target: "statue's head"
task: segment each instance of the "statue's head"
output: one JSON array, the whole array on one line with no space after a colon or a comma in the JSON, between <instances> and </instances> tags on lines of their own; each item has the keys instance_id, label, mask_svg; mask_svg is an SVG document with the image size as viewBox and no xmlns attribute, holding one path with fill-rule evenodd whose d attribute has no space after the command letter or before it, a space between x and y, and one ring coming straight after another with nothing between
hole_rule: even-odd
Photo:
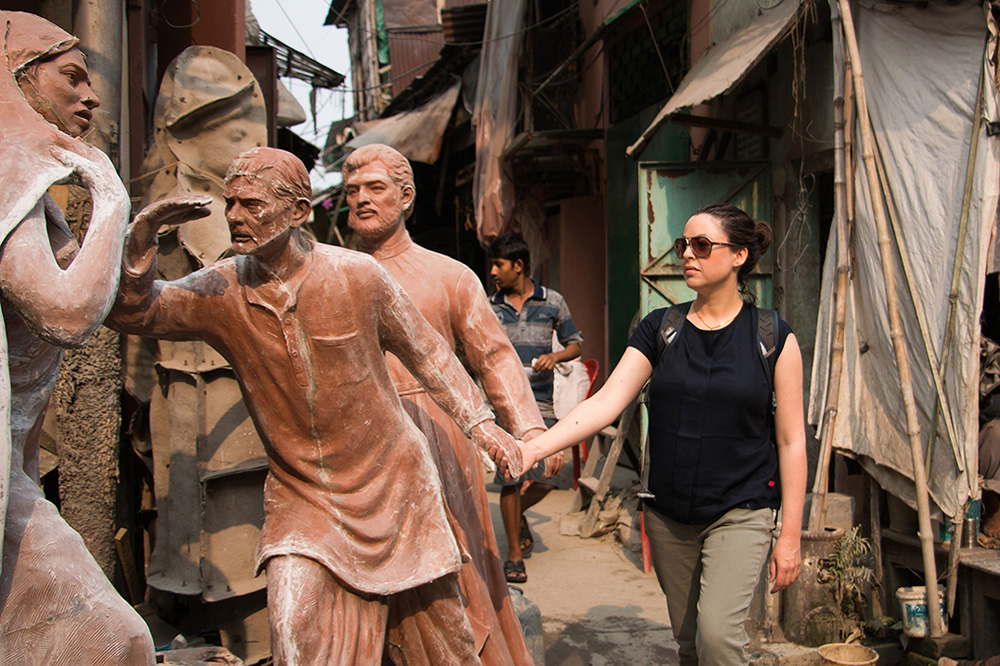
<instances>
[{"instance_id":1,"label":"statue's head","mask_svg":"<svg viewBox=\"0 0 1000 666\"><path fill-rule=\"evenodd\" d=\"M364 238L377 241L386 238L407 219L412 212L415 195L415 189L412 169L407 159L395 149L383 144L370 144L357 149L349 155L342 168L343 179L349 211L348 224Z\"/></svg>"},{"instance_id":2,"label":"statue's head","mask_svg":"<svg viewBox=\"0 0 1000 666\"><path fill-rule=\"evenodd\" d=\"M239 254L259 254L284 242L307 220L311 209L311 187L308 173L300 159L285 150L261 147L242 152L233 162L225 178L224 196L226 204L226 218L229 226L233 251Z\"/></svg>"},{"instance_id":3,"label":"statue's head","mask_svg":"<svg viewBox=\"0 0 1000 666\"><path fill-rule=\"evenodd\" d=\"M94 110L101 103L91 87L86 58L78 46L78 40L47 20L33 14L21 12L0 12L6 31L5 49L8 67L31 108L61 131L73 137L79 137L90 129Z\"/></svg>"}]
</instances>

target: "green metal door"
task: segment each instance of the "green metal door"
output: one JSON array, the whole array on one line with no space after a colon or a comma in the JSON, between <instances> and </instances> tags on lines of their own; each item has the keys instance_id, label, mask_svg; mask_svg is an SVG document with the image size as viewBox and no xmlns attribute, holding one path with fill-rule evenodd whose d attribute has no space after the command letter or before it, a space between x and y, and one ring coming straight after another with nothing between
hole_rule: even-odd
<instances>
[{"instance_id":1,"label":"green metal door","mask_svg":"<svg viewBox=\"0 0 1000 666\"><path fill-rule=\"evenodd\" d=\"M770 221L771 202L770 172L768 163L686 163L640 162L639 170L640 307L643 315L657 308L691 300L696 296L684 283L679 259L672 251L673 241L683 234L684 225L692 212L706 203L725 202L738 206L755 219ZM757 295L757 305L769 308L772 298L772 249L763 255L751 277L751 283Z\"/></svg>"}]
</instances>

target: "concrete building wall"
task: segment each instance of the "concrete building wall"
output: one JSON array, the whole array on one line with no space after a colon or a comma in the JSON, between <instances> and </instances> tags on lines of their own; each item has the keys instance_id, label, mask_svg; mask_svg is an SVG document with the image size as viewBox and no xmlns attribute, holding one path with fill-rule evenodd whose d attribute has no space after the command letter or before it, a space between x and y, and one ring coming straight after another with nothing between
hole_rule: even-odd
<instances>
[{"instance_id":1,"label":"concrete building wall","mask_svg":"<svg viewBox=\"0 0 1000 666\"><path fill-rule=\"evenodd\" d=\"M606 308L606 248L603 240L606 236L603 197L591 196L563 200L560 204L558 219L559 231L559 263L561 274L559 290L566 299L578 327L585 337L581 359L595 358L600 362L600 377L607 377L606 338L605 330Z\"/></svg>"}]
</instances>

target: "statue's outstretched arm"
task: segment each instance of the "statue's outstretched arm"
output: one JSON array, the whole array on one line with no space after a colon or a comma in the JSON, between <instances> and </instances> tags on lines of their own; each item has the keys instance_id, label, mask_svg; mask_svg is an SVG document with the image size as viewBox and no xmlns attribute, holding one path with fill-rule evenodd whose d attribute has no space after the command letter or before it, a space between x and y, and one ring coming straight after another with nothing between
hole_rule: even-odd
<instances>
[{"instance_id":1,"label":"statue's outstretched arm","mask_svg":"<svg viewBox=\"0 0 1000 666\"><path fill-rule=\"evenodd\" d=\"M51 248L42 199L10 234L0 250L0 288L35 334L50 343L65 347L81 346L108 314L117 290L122 244L130 206L126 191L107 157L94 151L95 159L88 160L76 153L54 147L55 157L73 168L82 183L90 192L93 203L92 219L83 246L70 265L64 269L58 264Z\"/></svg>"}]
</instances>

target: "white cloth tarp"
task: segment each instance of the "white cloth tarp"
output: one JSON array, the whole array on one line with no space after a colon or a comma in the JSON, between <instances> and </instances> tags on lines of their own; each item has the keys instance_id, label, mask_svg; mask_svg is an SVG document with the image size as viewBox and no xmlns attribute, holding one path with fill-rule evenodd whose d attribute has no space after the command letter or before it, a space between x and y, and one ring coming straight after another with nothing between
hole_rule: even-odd
<instances>
[{"instance_id":1,"label":"white cloth tarp","mask_svg":"<svg viewBox=\"0 0 1000 666\"><path fill-rule=\"evenodd\" d=\"M518 65L522 41L522 25L525 13L525 0L506 0L489 2L484 33L484 46L480 56L480 66L473 117L476 134L476 159L473 188L478 234L481 242L488 242L500 234L514 204L513 182L503 169L503 150L514 134L518 101Z\"/></svg>"},{"instance_id":2,"label":"white cloth tarp","mask_svg":"<svg viewBox=\"0 0 1000 666\"><path fill-rule=\"evenodd\" d=\"M800 5L800 0L787 0L764 12L752 23L734 33L720 43L711 47L687 73L675 92L635 143L626 149L627 155L635 157L663 124L673 115L685 108L700 104L726 92L743 78L784 35L792 25Z\"/></svg>"},{"instance_id":3,"label":"white cloth tarp","mask_svg":"<svg viewBox=\"0 0 1000 666\"><path fill-rule=\"evenodd\" d=\"M959 243L959 227L979 79L983 67L988 21L978 2L931 2L927 8L862 1L854 13L870 116L901 227L902 249L909 261L916 304L906 284L899 245L892 241L903 334L911 368L922 441L926 452L937 396L930 363L940 364L949 306L949 291ZM813 375L810 421L819 424L828 405L838 409L834 447L853 453L884 489L915 507L912 461L895 359L890 338L883 271L861 150L861 137L856 132L853 178L857 198L848 301L846 344L840 395L827 398L825 389L828 378L835 258L832 241L826 263ZM950 439L943 418L938 421L936 445L927 473L933 508L953 517L977 491L979 319L990 239L996 220L1000 174L1000 145L982 129L979 133L967 237L963 254L951 345L946 358L944 409L954 425L956 439ZM989 67L984 92L984 118L997 120L995 72ZM922 340L915 307L922 311L932 349L931 362Z\"/></svg>"}]
</instances>

